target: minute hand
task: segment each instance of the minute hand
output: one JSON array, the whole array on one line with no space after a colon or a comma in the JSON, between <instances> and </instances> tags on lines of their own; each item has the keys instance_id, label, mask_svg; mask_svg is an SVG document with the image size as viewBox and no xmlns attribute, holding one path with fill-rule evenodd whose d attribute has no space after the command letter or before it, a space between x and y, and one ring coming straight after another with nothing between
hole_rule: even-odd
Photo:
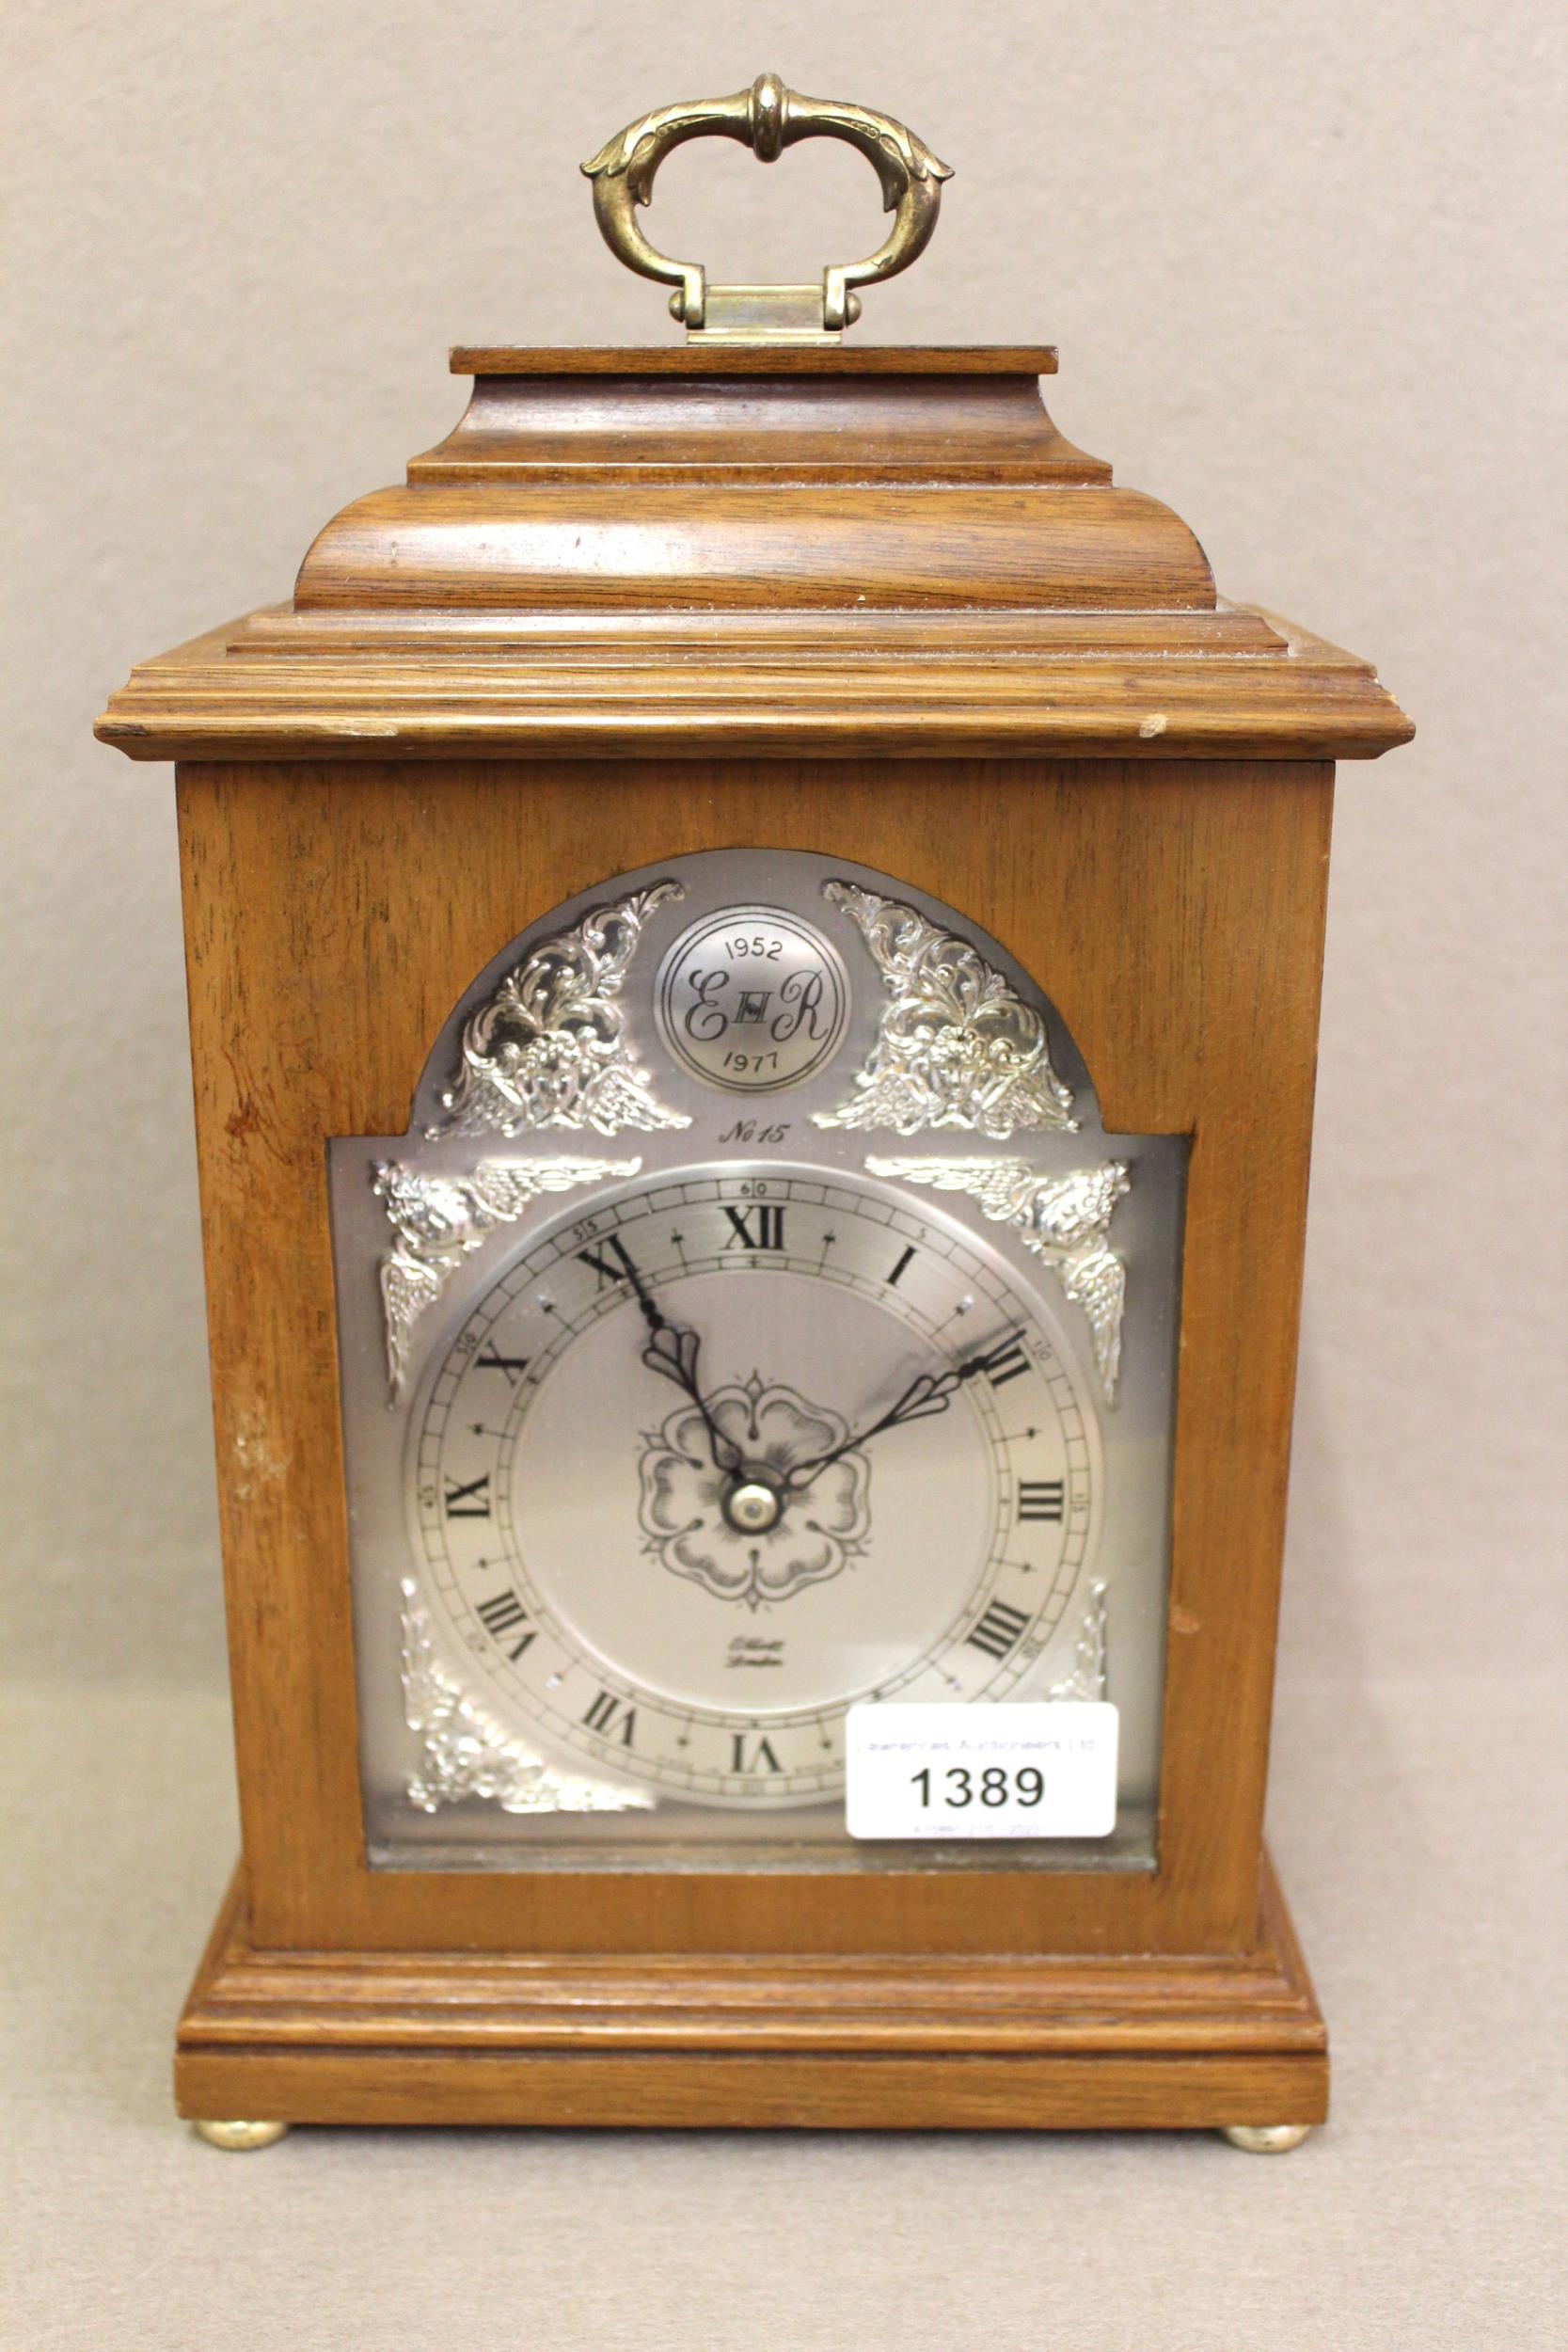
<instances>
[{"instance_id":1,"label":"minute hand","mask_svg":"<svg viewBox=\"0 0 1568 2352\"><path fill-rule=\"evenodd\" d=\"M823 1454L791 1466L784 1480L784 1492L794 1492L811 1482L821 1470L888 1428L945 1411L961 1386L990 1370L1015 1347L1024 1334L1021 1327L941 1375L921 1374L911 1380L897 1400L882 1416Z\"/></svg>"}]
</instances>

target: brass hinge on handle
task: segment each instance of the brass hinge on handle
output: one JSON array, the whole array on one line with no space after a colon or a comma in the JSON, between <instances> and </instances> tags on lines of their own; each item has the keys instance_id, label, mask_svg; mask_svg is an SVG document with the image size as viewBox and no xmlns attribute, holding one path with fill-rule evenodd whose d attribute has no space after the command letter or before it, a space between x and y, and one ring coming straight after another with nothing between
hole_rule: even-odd
<instances>
[{"instance_id":1,"label":"brass hinge on handle","mask_svg":"<svg viewBox=\"0 0 1568 2352\"><path fill-rule=\"evenodd\" d=\"M791 91L774 75L763 74L748 91L719 99L673 105L646 115L616 135L580 168L594 183L594 210L602 234L615 255L632 271L675 287L668 308L688 328L688 342L832 344L862 311L855 287L885 279L910 266L927 244L938 219L942 183L952 170L906 127L890 118L849 103L818 101ZM786 146L811 136L838 137L859 150L876 167L894 224L884 243L863 262L828 266L819 284L709 286L704 266L661 255L642 235L635 213L651 202L654 178L666 154L690 138L722 135L748 145L761 162L773 162Z\"/></svg>"}]
</instances>

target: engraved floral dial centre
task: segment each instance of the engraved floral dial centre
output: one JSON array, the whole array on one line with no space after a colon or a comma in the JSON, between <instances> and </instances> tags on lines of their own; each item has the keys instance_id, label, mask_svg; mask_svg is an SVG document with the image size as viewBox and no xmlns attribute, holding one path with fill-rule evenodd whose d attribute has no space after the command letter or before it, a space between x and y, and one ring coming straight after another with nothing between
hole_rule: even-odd
<instances>
[{"instance_id":1,"label":"engraved floral dial centre","mask_svg":"<svg viewBox=\"0 0 1568 2352\"><path fill-rule=\"evenodd\" d=\"M677 1408L650 1438L641 1458L641 1525L649 1553L673 1574L693 1579L717 1597L742 1602L750 1610L786 1600L812 1584L836 1575L863 1549L870 1524L868 1461L849 1442L848 1424L830 1408L816 1406L787 1384L768 1384L755 1373L744 1383Z\"/></svg>"}]
</instances>

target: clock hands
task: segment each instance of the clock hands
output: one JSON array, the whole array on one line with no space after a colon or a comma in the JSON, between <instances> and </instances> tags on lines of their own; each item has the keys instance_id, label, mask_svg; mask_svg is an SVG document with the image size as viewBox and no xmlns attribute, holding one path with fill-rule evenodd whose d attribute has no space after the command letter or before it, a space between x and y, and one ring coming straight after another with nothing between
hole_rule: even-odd
<instances>
[{"instance_id":1,"label":"clock hands","mask_svg":"<svg viewBox=\"0 0 1568 2352\"><path fill-rule=\"evenodd\" d=\"M811 1484L820 1471L888 1428L945 1411L963 1384L990 1370L1025 1336L1021 1326L941 1375L920 1374L913 1378L892 1406L879 1418L822 1454L793 1465L781 1478L782 1490L789 1495Z\"/></svg>"},{"instance_id":2,"label":"clock hands","mask_svg":"<svg viewBox=\"0 0 1568 2352\"><path fill-rule=\"evenodd\" d=\"M779 1470L769 1468L765 1482L753 1469L748 1470L741 1450L719 1426L697 1376L702 1337L694 1329L668 1318L619 1239L612 1244L647 1327L648 1337L641 1357L644 1363L678 1387L693 1405L703 1421L715 1468L730 1477L744 1477L736 1498L743 1503L742 1524L752 1533L776 1522L785 1500L805 1490L824 1470L890 1428L944 1412L964 1384L988 1372L1017 1348L1025 1332L1020 1326L940 1374L917 1374L885 1412L824 1453Z\"/></svg>"}]
</instances>

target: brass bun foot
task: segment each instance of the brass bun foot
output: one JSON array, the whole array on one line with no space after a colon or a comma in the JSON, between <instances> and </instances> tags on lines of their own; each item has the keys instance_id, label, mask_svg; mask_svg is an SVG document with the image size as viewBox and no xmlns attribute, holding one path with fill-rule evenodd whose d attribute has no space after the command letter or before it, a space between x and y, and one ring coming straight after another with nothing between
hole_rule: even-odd
<instances>
[{"instance_id":1,"label":"brass bun foot","mask_svg":"<svg viewBox=\"0 0 1568 2352\"><path fill-rule=\"evenodd\" d=\"M1237 2125L1225 2127L1224 2135L1231 2145L1246 2153L1286 2153L1301 2145L1313 2127L1308 2124L1280 2124L1270 2126Z\"/></svg>"},{"instance_id":2,"label":"brass bun foot","mask_svg":"<svg viewBox=\"0 0 1568 2352\"><path fill-rule=\"evenodd\" d=\"M290 2127L286 2122L275 2121L218 2121L198 2119L194 2121L193 2129L203 2140L221 2150L235 2152L261 2149L272 2145L283 2137Z\"/></svg>"}]
</instances>

